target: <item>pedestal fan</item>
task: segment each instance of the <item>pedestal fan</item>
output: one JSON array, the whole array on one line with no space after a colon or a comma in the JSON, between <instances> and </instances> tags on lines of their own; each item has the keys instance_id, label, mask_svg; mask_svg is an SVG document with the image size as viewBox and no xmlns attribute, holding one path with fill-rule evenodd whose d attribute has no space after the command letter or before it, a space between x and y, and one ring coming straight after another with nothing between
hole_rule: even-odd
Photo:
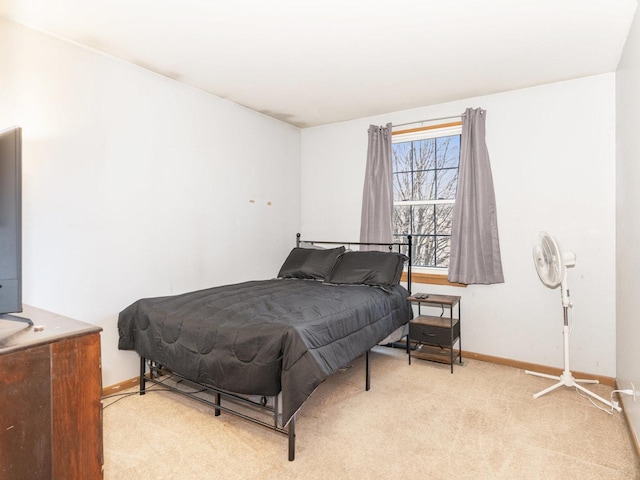
<instances>
[{"instance_id":1,"label":"pedestal fan","mask_svg":"<svg viewBox=\"0 0 640 480\"><path fill-rule=\"evenodd\" d=\"M572 306L568 284L568 276L567 269L575 266L576 260L575 252L562 252L559 245L553 237L542 231L533 247L534 261L537 273L543 284L549 288L554 289L560 286L564 316L563 334L564 338L564 372L559 376L525 370L525 373L559 381L555 384L533 395L535 399L562 386L573 387L595 398L601 402L620 412L620 406L615 405L585 388L579 383L598 383L598 380L575 379L570 371L569 360L569 310Z\"/></svg>"}]
</instances>

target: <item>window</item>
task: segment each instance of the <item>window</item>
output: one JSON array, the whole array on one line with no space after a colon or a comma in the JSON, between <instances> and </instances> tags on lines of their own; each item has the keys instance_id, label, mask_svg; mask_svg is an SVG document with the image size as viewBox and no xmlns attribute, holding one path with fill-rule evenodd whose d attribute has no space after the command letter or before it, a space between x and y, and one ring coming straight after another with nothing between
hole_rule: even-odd
<instances>
[{"instance_id":1,"label":"window","mask_svg":"<svg viewBox=\"0 0 640 480\"><path fill-rule=\"evenodd\" d=\"M449 258L453 205L456 197L460 152L461 128L460 124L451 127L416 129L405 132L394 132L392 149L394 196L393 227L395 238L411 233L413 246L412 257L412 266L427 267L445 273L449 263Z\"/></svg>"}]
</instances>

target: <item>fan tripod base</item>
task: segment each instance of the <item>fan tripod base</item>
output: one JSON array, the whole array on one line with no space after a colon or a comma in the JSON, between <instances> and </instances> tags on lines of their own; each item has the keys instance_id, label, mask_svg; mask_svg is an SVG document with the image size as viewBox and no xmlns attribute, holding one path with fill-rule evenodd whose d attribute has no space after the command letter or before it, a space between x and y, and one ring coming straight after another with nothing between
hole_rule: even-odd
<instances>
[{"instance_id":1,"label":"fan tripod base","mask_svg":"<svg viewBox=\"0 0 640 480\"><path fill-rule=\"evenodd\" d=\"M534 399L546 394L562 386L573 387L589 395L612 408L620 412L621 408L617 405L615 405L605 399L583 387L580 383L584 383L595 384L599 383L598 380L580 379L575 379L570 371L564 371L562 375L559 376L530 371L526 370L525 373L528 374L538 376L545 378L559 380L557 383L533 395Z\"/></svg>"}]
</instances>

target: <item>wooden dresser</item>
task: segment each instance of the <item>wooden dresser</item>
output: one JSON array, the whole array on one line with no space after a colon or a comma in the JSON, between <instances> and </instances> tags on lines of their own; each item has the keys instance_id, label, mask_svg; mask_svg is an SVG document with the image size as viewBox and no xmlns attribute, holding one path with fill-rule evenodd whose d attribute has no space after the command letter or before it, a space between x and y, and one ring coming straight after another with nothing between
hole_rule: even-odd
<instances>
[{"instance_id":1,"label":"wooden dresser","mask_svg":"<svg viewBox=\"0 0 640 480\"><path fill-rule=\"evenodd\" d=\"M35 326L0 319L0 480L46 479L102 479L103 452L102 447L100 327L78 321L24 305L24 312L15 316L31 318Z\"/></svg>"}]
</instances>

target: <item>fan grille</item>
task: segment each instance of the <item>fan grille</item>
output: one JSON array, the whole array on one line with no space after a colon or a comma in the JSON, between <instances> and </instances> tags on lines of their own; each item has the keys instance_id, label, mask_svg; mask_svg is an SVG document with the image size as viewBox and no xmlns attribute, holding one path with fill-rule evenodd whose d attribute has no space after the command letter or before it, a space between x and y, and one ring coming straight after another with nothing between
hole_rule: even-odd
<instances>
[{"instance_id":1,"label":"fan grille","mask_svg":"<svg viewBox=\"0 0 640 480\"><path fill-rule=\"evenodd\" d=\"M537 243L533 246L533 253L536 270L541 281L550 288L555 288L561 283L564 273L564 265L562 259L562 254L558 244L550 235L543 232L539 236Z\"/></svg>"}]
</instances>

